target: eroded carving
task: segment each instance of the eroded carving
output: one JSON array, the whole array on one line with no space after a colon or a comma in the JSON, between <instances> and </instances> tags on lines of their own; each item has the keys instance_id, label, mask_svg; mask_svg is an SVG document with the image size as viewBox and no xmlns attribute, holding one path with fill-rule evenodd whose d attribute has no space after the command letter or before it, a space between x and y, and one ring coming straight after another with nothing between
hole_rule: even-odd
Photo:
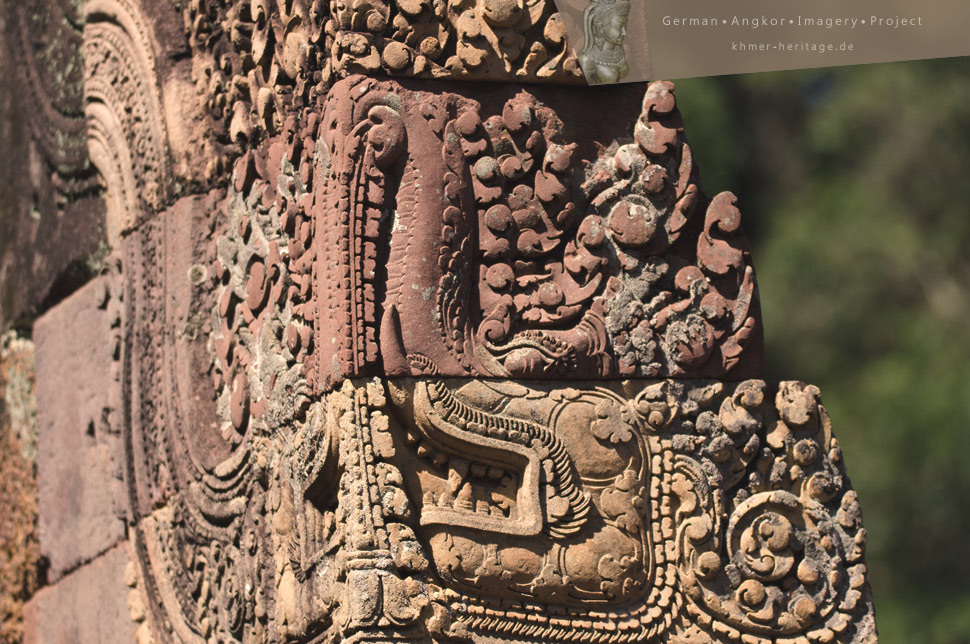
<instances>
[{"instance_id":1,"label":"eroded carving","mask_svg":"<svg viewBox=\"0 0 970 644\"><path fill-rule=\"evenodd\" d=\"M167 507L141 520L139 528L154 574L171 586L158 588L154 605L177 609L186 633L200 635L210 628L233 641L309 641L317 635L329 639L475 639L491 637L552 641L774 642L778 636L812 641L863 641L871 631L871 609L865 597L865 540L857 499L848 487L839 450L815 387L783 382L776 390L757 380L739 383L658 381L526 387L514 382L416 380L348 381L309 408L306 419L274 435L253 436L249 470L235 455L177 493ZM173 574L190 560L189 578Z\"/></svg>"},{"instance_id":2,"label":"eroded carving","mask_svg":"<svg viewBox=\"0 0 970 644\"><path fill-rule=\"evenodd\" d=\"M194 0L184 5L185 28L193 50L194 79L212 125L215 148L211 156L210 178L226 172L218 146L237 152L253 141L279 133L286 119L314 106L337 80L353 74L381 74L432 79L531 81L584 84L574 51L567 45L565 28L551 0L511 0L447 2L423 0L396 2L349 0L318 0L239 2Z\"/></svg>"},{"instance_id":3,"label":"eroded carving","mask_svg":"<svg viewBox=\"0 0 970 644\"><path fill-rule=\"evenodd\" d=\"M318 280L339 286L317 321L316 380L324 387L346 375L368 375L380 362L387 375L482 375L503 377L730 376L756 375L760 369L760 327L754 276L733 197L726 193L708 201L698 190L696 176L669 84L655 82L647 91L630 143L615 142L597 159L581 160L575 144L564 138L561 117L532 93L517 91L493 114L473 102L446 95L433 102L400 86L350 78L332 91L321 129L326 159L312 166L329 168L329 179L314 186L314 201L307 202L323 230L317 250Z\"/></svg>"},{"instance_id":4,"label":"eroded carving","mask_svg":"<svg viewBox=\"0 0 970 644\"><path fill-rule=\"evenodd\" d=\"M870 641L874 631L863 556L867 536L817 389L800 383L764 383L762 333L753 267L733 195L704 196L669 82L613 90L614 120L592 123L588 116L607 94L500 85L483 88L413 78L574 80L579 69L548 3L196 2L184 6L194 77L212 128L203 179L217 185L208 195L187 197L125 234L125 403L130 522L138 573L130 581L143 637L160 642L642 642L779 644ZM104 102L127 105L140 134L103 149L149 148L120 185L166 185L163 115L151 82L140 93ZM153 63L130 35L135 27L118 19L89 26L92 116L100 79L150 76ZM620 0L589 19L597 56L622 33ZM170 192L124 191L126 209L156 210L169 204ZM360 72L412 78L379 81Z\"/></svg>"},{"instance_id":5,"label":"eroded carving","mask_svg":"<svg viewBox=\"0 0 970 644\"><path fill-rule=\"evenodd\" d=\"M97 176L88 160L85 135L86 125L83 110L83 68L77 64L83 44L81 12L75 3L65 0L48 2L43 12L24 5L12 4L5 11L5 26L9 40L9 51L5 53L15 62L10 69L16 73L17 87L23 95L23 117L43 163L43 171L50 174L51 188L56 192L55 205L60 211L68 203L97 193L99 189Z\"/></svg>"},{"instance_id":6,"label":"eroded carving","mask_svg":"<svg viewBox=\"0 0 970 644\"><path fill-rule=\"evenodd\" d=\"M91 160L100 173L106 189L108 239L116 246L121 235L167 204L171 191L171 160L169 156L164 116L157 84L152 43L138 8L124 0L92 0L85 5L84 48L84 109L87 122L87 147Z\"/></svg>"}]
</instances>

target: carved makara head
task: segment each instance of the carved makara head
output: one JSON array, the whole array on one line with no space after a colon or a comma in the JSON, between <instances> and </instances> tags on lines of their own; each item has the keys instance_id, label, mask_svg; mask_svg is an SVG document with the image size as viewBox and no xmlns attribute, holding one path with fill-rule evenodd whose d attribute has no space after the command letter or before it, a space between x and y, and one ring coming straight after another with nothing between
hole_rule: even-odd
<instances>
[{"instance_id":1,"label":"carved makara head","mask_svg":"<svg viewBox=\"0 0 970 644\"><path fill-rule=\"evenodd\" d=\"M765 386L760 314L753 267L732 194L703 195L669 82L611 90L609 106L600 91L419 81L423 78L576 79L575 64L548 2L438 3L317 2L194 3L184 8L190 46L156 57L150 43L119 42L122 20L90 26L92 147L129 215L119 227L125 259L125 361L130 532L154 641L267 643L322 642L711 642L722 635L734 641L832 641L864 618L864 531L816 390L796 383ZM621 79L627 2L603 0L588 9L585 73L595 83ZM193 68L205 116L175 120L162 108L178 104L180 65ZM192 124L206 123L198 164L170 142ZM176 60L165 81L144 81L161 61ZM399 82L351 74L378 70L411 78ZM205 193L185 167L205 168ZM126 136L107 136L121 116ZM111 15L100 1L91 22ZM140 156L112 148L130 141ZM114 79L126 81L122 106Z\"/></svg>"}]
</instances>

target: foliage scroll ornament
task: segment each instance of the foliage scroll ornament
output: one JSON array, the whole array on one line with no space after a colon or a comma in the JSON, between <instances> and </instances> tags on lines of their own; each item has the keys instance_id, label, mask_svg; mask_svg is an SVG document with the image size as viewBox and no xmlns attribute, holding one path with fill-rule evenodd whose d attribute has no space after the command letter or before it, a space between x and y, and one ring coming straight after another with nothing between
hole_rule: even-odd
<instances>
[{"instance_id":1,"label":"foliage scroll ornament","mask_svg":"<svg viewBox=\"0 0 970 644\"><path fill-rule=\"evenodd\" d=\"M144 637L163 642L637 642L780 644L871 641L874 628L863 557L867 535L817 388L798 383L769 384L754 378L761 369L760 318L750 258L732 195L703 196L669 82L649 85L625 138L596 148L569 139L570 106L538 90L504 88L479 101L445 90L429 94L398 82L352 77L335 84L316 110L285 119L276 135L237 158L230 186L194 200L187 216L148 222L128 239L125 355L129 505L140 579L134 586L148 608ZM178 255L208 260L181 271Z\"/></svg>"},{"instance_id":2,"label":"foliage scroll ornament","mask_svg":"<svg viewBox=\"0 0 970 644\"><path fill-rule=\"evenodd\" d=\"M183 4L184 27L193 52L193 76L211 129L213 150L234 156L253 142L279 133L287 116L313 107L337 80L353 74L477 81L515 81L584 84L575 53L566 41L566 30L552 0L503 0L475 1L409 0L405 2L350 0L191 0ZM220 154L213 154L207 173L211 179L228 171Z\"/></svg>"},{"instance_id":3,"label":"foliage scroll ornament","mask_svg":"<svg viewBox=\"0 0 970 644\"><path fill-rule=\"evenodd\" d=\"M817 389L800 383L763 383L763 338L754 269L733 194L704 195L670 82L583 91L552 86L584 83L578 60L550 1L190 0L149 13L139 0L90 0L84 25L69 11L72 40L85 40L84 99L68 120L87 119L87 147L111 201L109 227L123 257L123 349L125 474L134 569L128 580L141 642L272 644L359 642L513 642L805 644L872 641L875 632L863 558L867 534ZM185 42L160 45L153 18L175 10ZM78 192L90 187L70 148L60 162ZM200 111L181 105L180 72L194 81ZM465 83L460 81L529 81L527 85ZM609 11L592 19L602 37Z\"/></svg>"}]
</instances>

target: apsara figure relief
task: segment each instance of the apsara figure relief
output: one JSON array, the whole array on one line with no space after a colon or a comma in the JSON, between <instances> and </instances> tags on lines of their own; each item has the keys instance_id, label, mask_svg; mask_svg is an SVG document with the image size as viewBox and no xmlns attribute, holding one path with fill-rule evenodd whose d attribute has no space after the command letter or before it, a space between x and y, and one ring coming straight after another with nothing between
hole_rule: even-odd
<instances>
[{"instance_id":1,"label":"apsara figure relief","mask_svg":"<svg viewBox=\"0 0 970 644\"><path fill-rule=\"evenodd\" d=\"M629 0L592 0L583 13L583 23L584 45L578 56L579 63L590 84L604 84L615 83L623 79L629 73L629 66L623 46L630 9Z\"/></svg>"}]
</instances>

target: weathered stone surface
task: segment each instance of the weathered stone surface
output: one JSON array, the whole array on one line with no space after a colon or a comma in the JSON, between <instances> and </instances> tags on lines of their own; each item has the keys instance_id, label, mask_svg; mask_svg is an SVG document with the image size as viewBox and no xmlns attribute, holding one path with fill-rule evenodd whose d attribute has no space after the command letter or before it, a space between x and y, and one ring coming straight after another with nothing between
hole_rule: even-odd
<instances>
[{"instance_id":1,"label":"weathered stone surface","mask_svg":"<svg viewBox=\"0 0 970 644\"><path fill-rule=\"evenodd\" d=\"M760 371L760 330L750 260L730 195L709 200L699 192L669 83L658 83L620 105L627 117L579 136L583 113L598 96L497 86L487 92L354 78L336 83L322 109L240 158L227 191L181 200L125 240L128 464L132 529L150 627L157 641L293 642L410 640L656 642L872 641L874 627L864 565L865 530L817 389L798 383L729 380ZM491 319L489 270L498 264L513 272L505 314L534 370L513 369L464 341ZM644 336L681 315L689 325L682 345L640 342L623 372L608 314L619 302ZM544 306L545 283L574 299ZM488 226L496 205L510 212L505 228ZM476 172L481 159L494 158L498 172L486 178ZM529 230L540 240L530 245L517 242ZM649 270L654 278L624 284Z\"/></svg>"},{"instance_id":2,"label":"weathered stone surface","mask_svg":"<svg viewBox=\"0 0 970 644\"><path fill-rule=\"evenodd\" d=\"M36 589L38 582L39 551L36 525L37 509L36 456L36 403L34 391L34 344L13 331L0 335L0 505L3 509L3 519L0 523L0 644L14 644L22 641L23 605Z\"/></svg>"},{"instance_id":3,"label":"weathered stone surface","mask_svg":"<svg viewBox=\"0 0 970 644\"><path fill-rule=\"evenodd\" d=\"M817 389L802 383L642 381L525 385L510 381L379 380L350 382L311 405L303 422L250 437L205 476L181 483L166 507L138 518L136 537L153 589L148 596L155 624L171 624L183 641L209 627L227 641L307 641L320 631L335 639L383 640L392 633L412 640L442 639L625 642L774 642L778 636L810 641L870 642L875 634L863 558L867 536ZM210 589L203 614L223 616L203 626L182 612L163 609L201 587ZM254 588L248 599L236 600L237 588ZM172 467L181 459L170 451Z\"/></svg>"},{"instance_id":4,"label":"weathered stone surface","mask_svg":"<svg viewBox=\"0 0 970 644\"><path fill-rule=\"evenodd\" d=\"M550 2L471 0L459 3L91 0L78 9L65 3L61 20L36 26L70 36L50 49L18 45L29 53L84 50L83 94L48 97L47 103L81 105L52 127L66 130L67 177L98 176L106 199L105 235L121 264L37 321L42 545L57 583L32 602L37 637L99 642L94 599L77 596L78 580L95 575L113 612L124 591L141 641L267 643L397 641L795 644L873 641L875 633L863 557L867 535L817 388L799 383L764 383L761 319L751 258L732 194L704 196L669 82L616 89L510 85L520 79L572 84L582 79ZM126 531L115 501L126 501L134 565L122 584L119 543ZM31 16L16 10L22 40ZM503 81L483 87L455 80Z\"/></svg>"},{"instance_id":5,"label":"weathered stone surface","mask_svg":"<svg viewBox=\"0 0 970 644\"><path fill-rule=\"evenodd\" d=\"M761 322L753 271L733 196L726 192L710 200L700 192L670 83L614 92L616 119L593 125L589 118L606 95L597 90L527 90L509 85L478 91L451 86L405 86L353 77L335 85L319 118L314 115L240 160L224 211L230 230L219 240L222 280L215 341L222 389L248 387L244 375L252 369L267 323L285 328L287 351L301 368L309 392L328 391L346 377L420 375L540 378L718 377L732 380L761 375L763 366ZM237 400L257 402L263 393L237 392Z\"/></svg>"},{"instance_id":6,"label":"weathered stone surface","mask_svg":"<svg viewBox=\"0 0 970 644\"><path fill-rule=\"evenodd\" d=\"M126 387L127 433L132 441L127 454L129 477L154 480L152 487L130 491L129 499L137 516L167 504L173 489L220 461L228 451L216 411L216 393L211 372L212 360L208 346L212 327L212 293L218 277L215 273L214 213L219 192L207 196L185 197L127 237L123 243L125 284L124 303L124 370L127 375ZM188 446L184 461L168 459L165 430L171 427Z\"/></svg>"},{"instance_id":7,"label":"weathered stone surface","mask_svg":"<svg viewBox=\"0 0 970 644\"><path fill-rule=\"evenodd\" d=\"M0 138L5 146L0 161L0 330L25 320L64 297L96 273L104 254L104 214L97 177L87 160L80 54L81 36L75 11L69 2L49 2L45 11L38 11L33 4L5 3L0 8Z\"/></svg>"},{"instance_id":8,"label":"weathered stone surface","mask_svg":"<svg viewBox=\"0 0 970 644\"><path fill-rule=\"evenodd\" d=\"M192 62L181 22L180 4L168 2L141 2L137 0L91 0L83 4L84 74L84 112L87 122L87 149L105 187L107 237L112 248L118 248L122 236L172 203L185 193L198 190L204 162L202 153L203 119L190 79Z\"/></svg>"},{"instance_id":9,"label":"weathered stone surface","mask_svg":"<svg viewBox=\"0 0 970 644\"><path fill-rule=\"evenodd\" d=\"M567 42L565 28L552 0L502 0L451 2L362 0L338 1L314 0L210 3L197 0L185 3L185 22L194 57L193 77L210 120L214 145L242 151L255 140L280 132L288 115L313 107L334 82L349 75L362 74L437 79L585 84L574 52Z\"/></svg>"},{"instance_id":10,"label":"weathered stone surface","mask_svg":"<svg viewBox=\"0 0 970 644\"><path fill-rule=\"evenodd\" d=\"M39 531L42 554L49 560L51 581L99 555L125 538L124 497L121 466L122 447L120 413L121 390L120 335L120 296L115 274L98 277L35 322L37 391Z\"/></svg>"},{"instance_id":11,"label":"weathered stone surface","mask_svg":"<svg viewBox=\"0 0 970 644\"><path fill-rule=\"evenodd\" d=\"M110 644L131 644L136 641L136 625L129 616L128 587L125 583L124 571L128 561L128 544L122 543L86 565L68 575L55 584L39 591L30 602L26 611L24 644L85 643Z\"/></svg>"}]
</instances>

